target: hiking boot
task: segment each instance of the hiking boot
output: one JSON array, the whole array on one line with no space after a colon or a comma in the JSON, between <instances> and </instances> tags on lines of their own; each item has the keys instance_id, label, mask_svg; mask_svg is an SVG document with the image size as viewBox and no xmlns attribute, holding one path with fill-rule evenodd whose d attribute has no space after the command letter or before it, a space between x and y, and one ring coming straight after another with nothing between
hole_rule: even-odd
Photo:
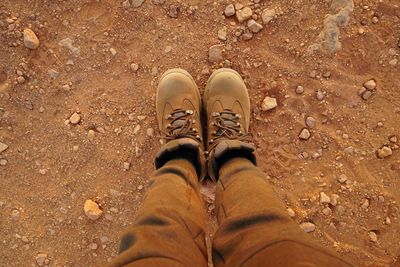
<instances>
[{"instance_id":1,"label":"hiking boot","mask_svg":"<svg viewBox=\"0 0 400 267\"><path fill-rule=\"evenodd\" d=\"M231 69L222 68L216 71L212 74L208 81L203 100L204 104L204 108L207 115L207 124L208 128L207 139L207 150L209 155L208 164L208 171L209 175L214 181L218 180L220 167L228 160L234 157L244 157L256 164L255 151L255 147L252 141L252 136L249 132L250 112L250 101L247 89L245 84L239 73Z\"/></svg>"},{"instance_id":2,"label":"hiking boot","mask_svg":"<svg viewBox=\"0 0 400 267\"><path fill-rule=\"evenodd\" d=\"M203 179L206 173L203 139L200 117L201 101L201 97L197 86L194 80L190 74L184 70L180 69L171 69L164 73L161 78L157 89L156 104L156 112L159 129L161 133L163 145L156 157L155 163L156 169L160 168L171 159L176 158L185 158L191 161L194 165L199 178Z\"/></svg>"}]
</instances>

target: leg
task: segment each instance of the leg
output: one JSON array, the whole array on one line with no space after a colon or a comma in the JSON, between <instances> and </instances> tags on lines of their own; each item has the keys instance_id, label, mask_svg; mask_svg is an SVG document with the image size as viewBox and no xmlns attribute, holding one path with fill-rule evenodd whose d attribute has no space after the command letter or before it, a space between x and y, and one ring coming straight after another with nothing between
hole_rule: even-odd
<instances>
[{"instance_id":1,"label":"leg","mask_svg":"<svg viewBox=\"0 0 400 267\"><path fill-rule=\"evenodd\" d=\"M123 237L120 246L120 255L112 262L110 266L173 266L207 266L207 252L205 243L204 224L204 209L199 195L198 178L194 167L187 159L173 159L156 171L151 180L151 186L146 196L135 223Z\"/></svg>"},{"instance_id":2,"label":"leg","mask_svg":"<svg viewBox=\"0 0 400 267\"><path fill-rule=\"evenodd\" d=\"M213 259L215 267L226 266L330 266L352 266L338 257L335 253L319 247L288 215L286 208L265 179L263 173L248 159L237 157L227 161L220 170L220 179L218 183L216 204L218 220L220 225L213 242Z\"/></svg>"}]
</instances>

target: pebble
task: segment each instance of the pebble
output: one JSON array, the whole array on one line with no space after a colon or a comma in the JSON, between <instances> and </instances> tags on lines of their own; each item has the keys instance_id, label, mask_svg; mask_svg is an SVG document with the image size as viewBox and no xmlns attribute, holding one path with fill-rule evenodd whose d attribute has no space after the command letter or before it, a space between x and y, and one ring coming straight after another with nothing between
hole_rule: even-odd
<instances>
[{"instance_id":1,"label":"pebble","mask_svg":"<svg viewBox=\"0 0 400 267\"><path fill-rule=\"evenodd\" d=\"M296 94L303 94L304 92L304 88L303 87L299 85L298 87L297 85L296 91L295 89Z\"/></svg>"},{"instance_id":2,"label":"pebble","mask_svg":"<svg viewBox=\"0 0 400 267\"><path fill-rule=\"evenodd\" d=\"M340 196L336 194L332 194L330 198L330 203L332 206L336 206L338 205L338 201L340 197L338 197Z\"/></svg>"},{"instance_id":3,"label":"pebble","mask_svg":"<svg viewBox=\"0 0 400 267\"><path fill-rule=\"evenodd\" d=\"M89 140L92 141L94 140L95 136L95 131L93 130L89 130L87 135Z\"/></svg>"},{"instance_id":4,"label":"pebble","mask_svg":"<svg viewBox=\"0 0 400 267\"><path fill-rule=\"evenodd\" d=\"M372 19L372 23L375 24L377 24L379 21L378 17L374 16Z\"/></svg>"},{"instance_id":5,"label":"pebble","mask_svg":"<svg viewBox=\"0 0 400 267\"><path fill-rule=\"evenodd\" d=\"M365 209L369 209L368 208L370 205L370 203L368 199L364 199L363 204L362 203L361 208Z\"/></svg>"},{"instance_id":6,"label":"pebble","mask_svg":"<svg viewBox=\"0 0 400 267\"><path fill-rule=\"evenodd\" d=\"M131 0L125 0L122 4L123 8L125 8L125 9L130 7L131 6L130 1Z\"/></svg>"},{"instance_id":7,"label":"pebble","mask_svg":"<svg viewBox=\"0 0 400 267\"><path fill-rule=\"evenodd\" d=\"M12 219L16 220L17 219L20 217L20 212L18 210L14 209L11 213L11 215Z\"/></svg>"},{"instance_id":8,"label":"pebble","mask_svg":"<svg viewBox=\"0 0 400 267\"><path fill-rule=\"evenodd\" d=\"M316 227L315 224L314 224L310 222L307 222L300 224L300 227L307 233L309 233L315 231Z\"/></svg>"},{"instance_id":9,"label":"pebble","mask_svg":"<svg viewBox=\"0 0 400 267\"><path fill-rule=\"evenodd\" d=\"M276 98L267 97L263 100L262 105L262 110L265 111L271 110L277 107L278 106Z\"/></svg>"},{"instance_id":10,"label":"pebble","mask_svg":"<svg viewBox=\"0 0 400 267\"><path fill-rule=\"evenodd\" d=\"M127 171L128 171L130 167L130 163L128 162L124 162L123 165L124 170Z\"/></svg>"},{"instance_id":11,"label":"pebble","mask_svg":"<svg viewBox=\"0 0 400 267\"><path fill-rule=\"evenodd\" d=\"M139 7L143 4L144 0L131 0L131 5L135 8Z\"/></svg>"},{"instance_id":12,"label":"pebble","mask_svg":"<svg viewBox=\"0 0 400 267\"><path fill-rule=\"evenodd\" d=\"M308 140L310 138L311 134L307 128L304 128L301 132L299 136L300 139L304 140Z\"/></svg>"},{"instance_id":13,"label":"pebble","mask_svg":"<svg viewBox=\"0 0 400 267\"><path fill-rule=\"evenodd\" d=\"M259 31L263 29L263 26L255 21L254 19L250 19L247 23L247 27L254 33L258 33Z\"/></svg>"},{"instance_id":14,"label":"pebble","mask_svg":"<svg viewBox=\"0 0 400 267\"><path fill-rule=\"evenodd\" d=\"M318 90L317 93L317 99L321 101L325 98L326 94L326 93L320 90Z\"/></svg>"},{"instance_id":15,"label":"pebble","mask_svg":"<svg viewBox=\"0 0 400 267\"><path fill-rule=\"evenodd\" d=\"M91 200L86 200L84 204L84 211L87 217L92 220L96 220L100 218L103 212L99 207L99 205L95 202Z\"/></svg>"},{"instance_id":16,"label":"pebble","mask_svg":"<svg viewBox=\"0 0 400 267\"><path fill-rule=\"evenodd\" d=\"M43 266L47 264L48 264L47 254L42 253L38 254L35 258L36 262L39 266Z\"/></svg>"},{"instance_id":17,"label":"pebble","mask_svg":"<svg viewBox=\"0 0 400 267\"><path fill-rule=\"evenodd\" d=\"M389 141L393 143L397 143L398 141L398 140L397 136L391 136L389 139Z\"/></svg>"},{"instance_id":18,"label":"pebble","mask_svg":"<svg viewBox=\"0 0 400 267\"><path fill-rule=\"evenodd\" d=\"M76 112L74 113L70 116L69 120L71 124L75 125L79 123L81 119L81 116L77 113Z\"/></svg>"},{"instance_id":19,"label":"pebble","mask_svg":"<svg viewBox=\"0 0 400 267\"><path fill-rule=\"evenodd\" d=\"M224 45L214 45L209 48L209 62L213 63L220 62L223 60L222 54Z\"/></svg>"},{"instance_id":20,"label":"pebble","mask_svg":"<svg viewBox=\"0 0 400 267\"><path fill-rule=\"evenodd\" d=\"M331 201L330 197L323 192L321 192L320 195L320 203L323 204L329 204Z\"/></svg>"},{"instance_id":21,"label":"pebble","mask_svg":"<svg viewBox=\"0 0 400 267\"><path fill-rule=\"evenodd\" d=\"M368 234L371 242L375 242L374 243L378 241L378 239L377 235L374 231L370 231Z\"/></svg>"},{"instance_id":22,"label":"pebble","mask_svg":"<svg viewBox=\"0 0 400 267\"><path fill-rule=\"evenodd\" d=\"M97 250L98 246L96 243L91 243L89 246L90 249L93 250Z\"/></svg>"},{"instance_id":23,"label":"pebble","mask_svg":"<svg viewBox=\"0 0 400 267\"><path fill-rule=\"evenodd\" d=\"M26 28L28 29L24 29L23 33L24 35L24 43L25 47L30 48L28 49L33 49L33 50L38 48L40 44L39 40L35 33L30 29Z\"/></svg>"},{"instance_id":24,"label":"pebble","mask_svg":"<svg viewBox=\"0 0 400 267\"><path fill-rule=\"evenodd\" d=\"M235 15L235 12L236 14L235 8L233 4L230 4L226 6L224 12L225 16L228 17Z\"/></svg>"},{"instance_id":25,"label":"pebble","mask_svg":"<svg viewBox=\"0 0 400 267\"><path fill-rule=\"evenodd\" d=\"M365 100L367 100L372 96L373 92L368 90L366 91L362 94L362 98Z\"/></svg>"},{"instance_id":26,"label":"pebble","mask_svg":"<svg viewBox=\"0 0 400 267\"><path fill-rule=\"evenodd\" d=\"M223 40L221 41L226 41L227 39L227 31L226 27L223 28L218 31L218 39Z\"/></svg>"},{"instance_id":27,"label":"pebble","mask_svg":"<svg viewBox=\"0 0 400 267\"><path fill-rule=\"evenodd\" d=\"M8 149L9 146L4 143L0 142L0 153L1 153Z\"/></svg>"},{"instance_id":28,"label":"pebble","mask_svg":"<svg viewBox=\"0 0 400 267\"><path fill-rule=\"evenodd\" d=\"M109 50L114 57L117 53L117 52L114 48L110 48Z\"/></svg>"},{"instance_id":29,"label":"pebble","mask_svg":"<svg viewBox=\"0 0 400 267\"><path fill-rule=\"evenodd\" d=\"M59 77L60 74L57 70L51 69L49 71L48 69L48 74L50 78L55 79L58 77Z\"/></svg>"},{"instance_id":30,"label":"pebble","mask_svg":"<svg viewBox=\"0 0 400 267\"><path fill-rule=\"evenodd\" d=\"M296 216L295 211L293 209L289 208L287 210L289 216L293 218L294 217Z\"/></svg>"},{"instance_id":31,"label":"pebble","mask_svg":"<svg viewBox=\"0 0 400 267\"><path fill-rule=\"evenodd\" d=\"M323 209L322 212L324 215L328 216L332 214L332 210L328 207L327 207Z\"/></svg>"},{"instance_id":32,"label":"pebble","mask_svg":"<svg viewBox=\"0 0 400 267\"><path fill-rule=\"evenodd\" d=\"M171 18L177 18L178 16L179 7L180 6L176 5L172 4L174 5L170 5L169 9L168 14Z\"/></svg>"},{"instance_id":33,"label":"pebble","mask_svg":"<svg viewBox=\"0 0 400 267\"><path fill-rule=\"evenodd\" d=\"M350 154L350 155L354 153L354 148L352 146L348 146L350 147L346 147L344 150L344 153L349 154Z\"/></svg>"},{"instance_id":34,"label":"pebble","mask_svg":"<svg viewBox=\"0 0 400 267\"><path fill-rule=\"evenodd\" d=\"M135 126L133 132L135 135L141 130L141 128L140 124L139 124Z\"/></svg>"},{"instance_id":35,"label":"pebble","mask_svg":"<svg viewBox=\"0 0 400 267\"><path fill-rule=\"evenodd\" d=\"M312 117L307 117L306 120L306 125L311 128L314 128L316 125L316 120Z\"/></svg>"},{"instance_id":36,"label":"pebble","mask_svg":"<svg viewBox=\"0 0 400 267\"><path fill-rule=\"evenodd\" d=\"M0 166L4 166L7 165L8 161L5 159L0 159Z\"/></svg>"},{"instance_id":37,"label":"pebble","mask_svg":"<svg viewBox=\"0 0 400 267\"><path fill-rule=\"evenodd\" d=\"M19 76L18 78L17 76L17 80L18 84L23 84L25 82L25 78L23 76Z\"/></svg>"},{"instance_id":38,"label":"pebble","mask_svg":"<svg viewBox=\"0 0 400 267\"><path fill-rule=\"evenodd\" d=\"M367 81L363 84L365 88L369 90L373 90L375 89L377 85L375 80L373 79Z\"/></svg>"},{"instance_id":39,"label":"pebble","mask_svg":"<svg viewBox=\"0 0 400 267\"><path fill-rule=\"evenodd\" d=\"M135 72L137 72L139 68L139 65L135 63L133 63L130 65L130 69Z\"/></svg>"},{"instance_id":40,"label":"pebble","mask_svg":"<svg viewBox=\"0 0 400 267\"><path fill-rule=\"evenodd\" d=\"M152 128L148 128L146 132L147 136L152 137L154 136L154 129Z\"/></svg>"},{"instance_id":41,"label":"pebble","mask_svg":"<svg viewBox=\"0 0 400 267\"><path fill-rule=\"evenodd\" d=\"M240 23L241 23L251 18L253 14L253 12L251 8L249 7L243 7L245 8L236 11L236 17L239 22Z\"/></svg>"},{"instance_id":42,"label":"pebble","mask_svg":"<svg viewBox=\"0 0 400 267\"><path fill-rule=\"evenodd\" d=\"M343 184L344 183L348 180L348 178L345 174L341 174L338 179L339 182Z\"/></svg>"},{"instance_id":43,"label":"pebble","mask_svg":"<svg viewBox=\"0 0 400 267\"><path fill-rule=\"evenodd\" d=\"M394 66L396 66L398 62L398 59L393 59L389 61L389 65Z\"/></svg>"},{"instance_id":44,"label":"pebble","mask_svg":"<svg viewBox=\"0 0 400 267\"><path fill-rule=\"evenodd\" d=\"M271 9L264 9L261 15L262 20L264 24L265 24L269 23L272 19L273 20L276 14L275 10Z\"/></svg>"},{"instance_id":45,"label":"pebble","mask_svg":"<svg viewBox=\"0 0 400 267\"><path fill-rule=\"evenodd\" d=\"M382 159L385 158L386 158L392 155L393 153L391 148L387 146L384 146L378 150L377 153L378 157Z\"/></svg>"}]
</instances>

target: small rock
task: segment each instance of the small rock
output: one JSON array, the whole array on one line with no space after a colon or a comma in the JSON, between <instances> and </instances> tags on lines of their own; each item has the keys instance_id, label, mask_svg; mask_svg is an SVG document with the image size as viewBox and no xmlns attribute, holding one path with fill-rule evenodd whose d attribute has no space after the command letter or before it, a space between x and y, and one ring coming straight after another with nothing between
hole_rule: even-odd
<instances>
[{"instance_id":1,"label":"small rock","mask_svg":"<svg viewBox=\"0 0 400 267\"><path fill-rule=\"evenodd\" d=\"M89 140L92 141L94 140L95 136L95 131L93 130L89 130L87 135Z\"/></svg>"},{"instance_id":2,"label":"small rock","mask_svg":"<svg viewBox=\"0 0 400 267\"><path fill-rule=\"evenodd\" d=\"M130 167L130 163L128 162L124 162L123 165L124 170L127 171L128 171Z\"/></svg>"},{"instance_id":3,"label":"small rock","mask_svg":"<svg viewBox=\"0 0 400 267\"><path fill-rule=\"evenodd\" d=\"M176 18L178 17L179 7L180 6L176 5L172 4L174 5L170 5L169 9L168 14L171 18Z\"/></svg>"},{"instance_id":4,"label":"small rock","mask_svg":"<svg viewBox=\"0 0 400 267\"><path fill-rule=\"evenodd\" d=\"M316 227L315 224L314 224L310 222L307 222L300 224L300 227L307 233L309 233L315 231Z\"/></svg>"},{"instance_id":5,"label":"small rock","mask_svg":"<svg viewBox=\"0 0 400 267\"><path fill-rule=\"evenodd\" d=\"M397 143L398 141L398 140L397 136L391 136L389 139L389 141L393 143Z\"/></svg>"},{"instance_id":6,"label":"small rock","mask_svg":"<svg viewBox=\"0 0 400 267\"><path fill-rule=\"evenodd\" d=\"M25 78L23 76L19 76L18 78L17 76L17 83L19 84L23 84L25 82Z\"/></svg>"},{"instance_id":7,"label":"small rock","mask_svg":"<svg viewBox=\"0 0 400 267\"><path fill-rule=\"evenodd\" d=\"M38 254L35 258L36 262L39 266L44 266L46 264L47 258L47 254L42 253Z\"/></svg>"},{"instance_id":8,"label":"small rock","mask_svg":"<svg viewBox=\"0 0 400 267\"><path fill-rule=\"evenodd\" d=\"M388 157L392 155L393 153L391 148L387 146L383 146L382 148L377 151L377 153L378 157L382 159Z\"/></svg>"},{"instance_id":9,"label":"small rock","mask_svg":"<svg viewBox=\"0 0 400 267\"><path fill-rule=\"evenodd\" d=\"M263 29L263 26L255 21L254 19L250 19L247 23L247 27L254 33L258 33L259 31Z\"/></svg>"},{"instance_id":10,"label":"small rock","mask_svg":"<svg viewBox=\"0 0 400 267\"><path fill-rule=\"evenodd\" d=\"M370 79L372 80L369 80L363 84L365 88L369 90L373 90L375 89L377 85L375 80L374 79Z\"/></svg>"},{"instance_id":11,"label":"small rock","mask_svg":"<svg viewBox=\"0 0 400 267\"><path fill-rule=\"evenodd\" d=\"M323 204L329 204L331 201L330 197L323 192L321 192L320 195L320 203Z\"/></svg>"},{"instance_id":12,"label":"small rock","mask_svg":"<svg viewBox=\"0 0 400 267\"><path fill-rule=\"evenodd\" d=\"M209 62L213 63L220 62L223 60L222 54L224 45L214 45L209 48Z\"/></svg>"},{"instance_id":13,"label":"small rock","mask_svg":"<svg viewBox=\"0 0 400 267\"><path fill-rule=\"evenodd\" d=\"M370 205L369 199L364 199L364 201L362 205L361 204L361 208L365 209L369 209L368 208Z\"/></svg>"},{"instance_id":14,"label":"small rock","mask_svg":"<svg viewBox=\"0 0 400 267\"><path fill-rule=\"evenodd\" d=\"M293 218L293 217L297 216L296 215L293 209L289 208L287 210L289 216Z\"/></svg>"},{"instance_id":15,"label":"small rock","mask_svg":"<svg viewBox=\"0 0 400 267\"><path fill-rule=\"evenodd\" d=\"M310 131L306 128L304 128L301 132L299 136L299 138L303 140L307 140L309 139L311 135Z\"/></svg>"},{"instance_id":16,"label":"small rock","mask_svg":"<svg viewBox=\"0 0 400 267\"><path fill-rule=\"evenodd\" d=\"M135 135L141 130L141 128L140 124L139 124L135 126L133 132Z\"/></svg>"},{"instance_id":17,"label":"small rock","mask_svg":"<svg viewBox=\"0 0 400 267\"><path fill-rule=\"evenodd\" d=\"M109 242L109 238L106 236L102 236L99 238L101 243L104 244L108 243Z\"/></svg>"},{"instance_id":18,"label":"small rock","mask_svg":"<svg viewBox=\"0 0 400 267\"><path fill-rule=\"evenodd\" d=\"M370 231L368 234L371 242L372 242L376 243L378 240L377 234L373 231Z\"/></svg>"},{"instance_id":19,"label":"small rock","mask_svg":"<svg viewBox=\"0 0 400 267\"><path fill-rule=\"evenodd\" d=\"M96 243L91 243L89 246L90 249L93 250L97 250L98 246Z\"/></svg>"},{"instance_id":20,"label":"small rock","mask_svg":"<svg viewBox=\"0 0 400 267\"><path fill-rule=\"evenodd\" d=\"M235 15L235 12L236 14L235 8L233 4L230 4L226 6L224 12L225 16L228 17Z\"/></svg>"},{"instance_id":21,"label":"small rock","mask_svg":"<svg viewBox=\"0 0 400 267\"><path fill-rule=\"evenodd\" d=\"M253 12L251 8L250 7L246 7L244 8L236 11L236 17L239 22L240 23L241 23L251 18L253 14Z\"/></svg>"},{"instance_id":22,"label":"small rock","mask_svg":"<svg viewBox=\"0 0 400 267\"><path fill-rule=\"evenodd\" d=\"M46 169L39 169L39 173L42 175L45 175L46 173Z\"/></svg>"},{"instance_id":23,"label":"small rock","mask_svg":"<svg viewBox=\"0 0 400 267\"><path fill-rule=\"evenodd\" d=\"M306 125L311 128L314 128L316 124L316 120L312 117L307 117L306 120Z\"/></svg>"},{"instance_id":24,"label":"small rock","mask_svg":"<svg viewBox=\"0 0 400 267\"><path fill-rule=\"evenodd\" d=\"M5 159L0 159L0 166L4 166L7 165L8 161Z\"/></svg>"},{"instance_id":25,"label":"small rock","mask_svg":"<svg viewBox=\"0 0 400 267\"><path fill-rule=\"evenodd\" d=\"M154 136L154 129L152 128L148 128L146 132L147 136L152 137Z\"/></svg>"},{"instance_id":26,"label":"small rock","mask_svg":"<svg viewBox=\"0 0 400 267\"><path fill-rule=\"evenodd\" d=\"M218 31L218 39L223 40L221 41L226 41L227 39L227 31L226 27L223 28Z\"/></svg>"},{"instance_id":27,"label":"small rock","mask_svg":"<svg viewBox=\"0 0 400 267\"><path fill-rule=\"evenodd\" d=\"M95 202L91 200L86 200L84 206L84 211L87 217L92 220L97 220L101 216L103 212L99 207L99 205Z\"/></svg>"},{"instance_id":28,"label":"small rock","mask_svg":"<svg viewBox=\"0 0 400 267\"><path fill-rule=\"evenodd\" d=\"M1 142L0 143L0 153L1 153L8 149L9 146Z\"/></svg>"},{"instance_id":29,"label":"small rock","mask_svg":"<svg viewBox=\"0 0 400 267\"><path fill-rule=\"evenodd\" d=\"M352 146L348 146L350 147L346 147L344 150L344 153L351 155L354 153L354 148Z\"/></svg>"},{"instance_id":30,"label":"small rock","mask_svg":"<svg viewBox=\"0 0 400 267\"><path fill-rule=\"evenodd\" d=\"M277 107L278 106L276 98L267 97L263 100L262 105L262 110L265 111L271 110Z\"/></svg>"},{"instance_id":31,"label":"small rock","mask_svg":"<svg viewBox=\"0 0 400 267\"><path fill-rule=\"evenodd\" d=\"M81 119L81 116L77 113L76 112L74 113L70 116L69 120L71 124L75 125L79 123Z\"/></svg>"},{"instance_id":32,"label":"small rock","mask_svg":"<svg viewBox=\"0 0 400 267\"><path fill-rule=\"evenodd\" d=\"M322 212L325 216L328 216L332 214L332 210L328 207L327 207L323 209Z\"/></svg>"},{"instance_id":33,"label":"small rock","mask_svg":"<svg viewBox=\"0 0 400 267\"><path fill-rule=\"evenodd\" d=\"M36 49L38 48L40 43L38 38L34 32L30 29L26 28L28 29L24 29L23 33L24 35L24 43L25 47L29 48L30 49Z\"/></svg>"},{"instance_id":34,"label":"small rock","mask_svg":"<svg viewBox=\"0 0 400 267\"><path fill-rule=\"evenodd\" d=\"M317 93L317 98L320 102L321 101L326 97L326 93L320 90L318 90Z\"/></svg>"},{"instance_id":35,"label":"small rock","mask_svg":"<svg viewBox=\"0 0 400 267\"><path fill-rule=\"evenodd\" d=\"M48 74L51 79L55 79L59 77L60 74L57 70L51 69L49 71L48 69Z\"/></svg>"},{"instance_id":36,"label":"small rock","mask_svg":"<svg viewBox=\"0 0 400 267\"><path fill-rule=\"evenodd\" d=\"M139 7L143 4L144 0L131 0L131 5L135 8Z\"/></svg>"},{"instance_id":37,"label":"small rock","mask_svg":"<svg viewBox=\"0 0 400 267\"><path fill-rule=\"evenodd\" d=\"M339 182L343 184L344 183L348 180L348 178L345 174L341 174L338 179Z\"/></svg>"},{"instance_id":38,"label":"small rock","mask_svg":"<svg viewBox=\"0 0 400 267\"><path fill-rule=\"evenodd\" d=\"M125 8L125 9L130 7L131 6L130 1L131 0L125 0L122 4L123 8Z\"/></svg>"},{"instance_id":39,"label":"small rock","mask_svg":"<svg viewBox=\"0 0 400 267\"><path fill-rule=\"evenodd\" d=\"M114 48L110 48L109 50L114 57L117 53L117 52Z\"/></svg>"},{"instance_id":40,"label":"small rock","mask_svg":"<svg viewBox=\"0 0 400 267\"><path fill-rule=\"evenodd\" d=\"M241 35L242 40L247 41L253 38L253 33L251 32L246 31L242 36Z\"/></svg>"},{"instance_id":41,"label":"small rock","mask_svg":"<svg viewBox=\"0 0 400 267\"><path fill-rule=\"evenodd\" d=\"M362 98L365 100L367 100L372 96L373 92L368 90L366 91L362 94Z\"/></svg>"},{"instance_id":42,"label":"small rock","mask_svg":"<svg viewBox=\"0 0 400 267\"><path fill-rule=\"evenodd\" d=\"M11 218L14 220L18 219L20 216L20 212L18 210L14 209L11 213Z\"/></svg>"},{"instance_id":43,"label":"small rock","mask_svg":"<svg viewBox=\"0 0 400 267\"><path fill-rule=\"evenodd\" d=\"M261 15L262 20L264 24L266 24L270 22L272 20L273 20L276 14L275 10L269 9L264 9Z\"/></svg>"},{"instance_id":44,"label":"small rock","mask_svg":"<svg viewBox=\"0 0 400 267\"><path fill-rule=\"evenodd\" d=\"M379 22L379 18L375 16L372 18L372 23L375 24L377 24Z\"/></svg>"},{"instance_id":45,"label":"small rock","mask_svg":"<svg viewBox=\"0 0 400 267\"><path fill-rule=\"evenodd\" d=\"M338 197L340 196L336 194L332 194L330 198L330 203L332 206L336 206L338 205L338 201L340 197Z\"/></svg>"},{"instance_id":46,"label":"small rock","mask_svg":"<svg viewBox=\"0 0 400 267\"><path fill-rule=\"evenodd\" d=\"M130 65L130 69L135 72L137 72L139 68L139 65L135 63L133 63Z\"/></svg>"},{"instance_id":47,"label":"small rock","mask_svg":"<svg viewBox=\"0 0 400 267\"><path fill-rule=\"evenodd\" d=\"M298 87L297 85L296 91L295 89L296 94L303 94L304 92L304 88L303 87L299 85Z\"/></svg>"}]
</instances>

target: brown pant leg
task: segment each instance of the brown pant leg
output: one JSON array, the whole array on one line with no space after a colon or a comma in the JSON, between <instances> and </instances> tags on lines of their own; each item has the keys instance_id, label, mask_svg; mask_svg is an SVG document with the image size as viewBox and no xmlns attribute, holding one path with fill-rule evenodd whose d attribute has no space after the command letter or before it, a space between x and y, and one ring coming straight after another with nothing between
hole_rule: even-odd
<instances>
[{"instance_id":1,"label":"brown pant leg","mask_svg":"<svg viewBox=\"0 0 400 267\"><path fill-rule=\"evenodd\" d=\"M225 163L220 170L220 179L217 186L216 210L220 226L214 237L213 244L213 261L215 267L230 266L228 267L243 266L247 267L264 266L282 267L307 266L321 266L328 267L351 266L333 251L326 250L315 243L288 215L285 207L266 180L264 174L246 158L234 158Z\"/></svg>"},{"instance_id":2,"label":"brown pant leg","mask_svg":"<svg viewBox=\"0 0 400 267\"><path fill-rule=\"evenodd\" d=\"M204 209L199 195L198 180L194 166L188 161L184 159L173 159L155 172L151 180L151 186L140 209L135 223L123 237L120 246L120 255L109 266L144 266L148 267L175 266L207 266L207 252L205 243L204 222Z\"/></svg>"}]
</instances>

